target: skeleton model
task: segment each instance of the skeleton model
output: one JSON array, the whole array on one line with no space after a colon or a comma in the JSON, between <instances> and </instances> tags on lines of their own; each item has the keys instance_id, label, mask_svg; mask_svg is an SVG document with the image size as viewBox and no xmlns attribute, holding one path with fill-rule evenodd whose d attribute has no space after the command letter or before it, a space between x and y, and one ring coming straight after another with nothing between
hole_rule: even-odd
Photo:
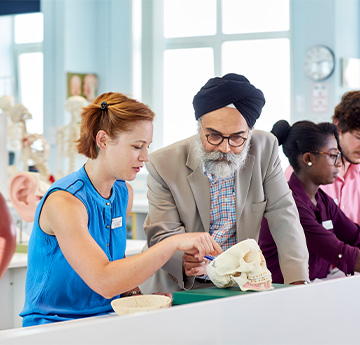
<instances>
[{"instance_id":1,"label":"skeleton model","mask_svg":"<svg viewBox=\"0 0 360 345\"><path fill-rule=\"evenodd\" d=\"M8 139L10 148L15 152L20 152L24 171L28 171L30 166L34 165L43 180L48 182L53 180L46 162L49 152L49 146L43 136L39 134L31 134L27 132L26 124L26 120L32 119L32 116L28 109L22 104L14 104L13 98L9 96L4 96L0 98L0 108L7 113L9 119L8 126Z\"/></svg>"},{"instance_id":2,"label":"skeleton model","mask_svg":"<svg viewBox=\"0 0 360 345\"><path fill-rule=\"evenodd\" d=\"M11 139L15 140L19 138L18 137L22 138L26 137L27 133L26 124L26 120L31 119L32 119L32 115L28 110L23 104L17 104L15 105L9 109L8 114L9 112L11 122L15 129L15 134L14 132L15 138L11 137Z\"/></svg>"},{"instance_id":3,"label":"skeleton model","mask_svg":"<svg viewBox=\"0 0 360 345\"><path fill-rule=\"evenodd\" d=\"M59 128L57 132L58 158L57 166L58 168L57 179L72 172L75 170L76 150L76 146L75 141L79 138L80 134L80 123L81 117L80 115L83 107L87 105L86 99L80 96L73 96L68 98L65 109L71 114L71 121L69 125L65 126ZM67 159L68 163L68 170L63 173L63 164Z\"/></svg>"},{"instance_id":4,"label":"skeleton model","mask_svg":"<svg viewBox=\"0 0 360 345\"><path fill-rule=\"evenodd\" d=\"M230 287L238 284L241 290L244 291L251 290L260 291L273 289L271 275L270 271L267 268L265 260L260 248L254 239L247 239L231 247L213 260L207 267L207 274L215 285L220 288Z\"/></svg>"},{"instance_id":5,"label":"skeleton model","mask_svg":"<svg viewBox=\"0 0 360 345\"><path fill-rule=\"evenodd\" d=\"M14 100L12 96L5 95L1 97L0 98L0 108L3 112L7 112L11 109L10 108L14 106Z\"/></svg>"},{"instance_id":6,"label":"skeleton model","mask_svg":"<svg viewBox=\"0 0 360 345\"><path fill-rule=\"evenodd\" d=\"M22 160L25 166L28 168L31 163L35 166L37 171L40 173L40 177L45 181L49 182L53 182L47 163L47 159L49 154L49 146L47 142L43 136L39 134L28 134L23 137L22 146ZM25 169L27 171L30 169Z\"/></svg>"},{"instance_id":7,"label":"skeleton model","mask_svg":"<svg viewBox=\"0 0 360 345\"><path fill-rule=\"evenodd\" d=\"M4 163L9 161L8 145L8 135L9 131L8 126L9 120L8 122L9 115L8 113L11 107L13 106L14 102L13 98L10 96L2 96L0 99L0 160L3 164L0 165L0 191L4 196L6 200L8 196L8 189L7 185L8 177L8 164Z\"/></svg>"},{"instance_id":8,"label":"skeleton model","mask_svg":"<svg viewBox=\"0 0 360 345\"><path fill-rule=\"evenodd\" d=\"M11 96L5 95L0 98L0 108L8 119L7 124L7 134L9 146L13 151L19 151L21 148L17 140L17 139L21 134L22 129L21 128L21 124L15 126L14 122L11 120L10 115L10 110L15 107L14 106L14 98ZM28 111L28 115L31 119L31 115Z\"/></svg>"}]
</instances>

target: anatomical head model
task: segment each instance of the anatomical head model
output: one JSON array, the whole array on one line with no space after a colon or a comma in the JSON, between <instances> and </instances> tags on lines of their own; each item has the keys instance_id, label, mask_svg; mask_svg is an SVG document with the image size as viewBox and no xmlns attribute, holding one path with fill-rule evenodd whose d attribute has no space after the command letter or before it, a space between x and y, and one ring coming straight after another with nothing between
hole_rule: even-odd
<instances>
[{"instance_id":1,"label":"anatomical head model","mask_svg":"<svg viewBox=\"0 0 360 345\"><path fill-rule=\"evenodd\" d=\"M247 239L231 247L213 260L207 267L207 274L215 285L220 288L230 287L238 284L241 290L244 291L251 290L260 291L273 289L271 275L270 271L267 268L265 260L260 248L254 239Z\"/></svg>"}]
</instances>

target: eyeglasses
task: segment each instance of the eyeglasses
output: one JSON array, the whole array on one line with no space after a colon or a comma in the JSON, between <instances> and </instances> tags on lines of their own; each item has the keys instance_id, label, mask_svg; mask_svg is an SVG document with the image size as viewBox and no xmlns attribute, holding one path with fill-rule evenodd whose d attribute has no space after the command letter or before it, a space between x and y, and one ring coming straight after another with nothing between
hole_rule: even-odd
<instances>
[{"instance_id":1,"label":"eyeglasses","mask_svg":"<svg viewBox=\"0 0 360 345\"><path fill-rule=\"evenodd\" d=\"M334 165L336 165L339 160L340 156L341 156L341 152L340 151L336 154L327 152L315 151L312 152L315 153L316 153L328 155L333 161L334 159Z\"/></svg>"},{"instance_id":2,"label":"eyeglasses","mask_svg":"<svg viewBox=\"0 0 360 345\"><path fill-rule=\"evenodd\" d=\"M234 147L239 147L243 145L248 138L243 137L239 135L232 135L227 137L222 135L218 133L211 133L205 135L209 144L216 146L220 145L224 140L224 139L228 139L229 146Z\"/></svg>"}]
</instances>

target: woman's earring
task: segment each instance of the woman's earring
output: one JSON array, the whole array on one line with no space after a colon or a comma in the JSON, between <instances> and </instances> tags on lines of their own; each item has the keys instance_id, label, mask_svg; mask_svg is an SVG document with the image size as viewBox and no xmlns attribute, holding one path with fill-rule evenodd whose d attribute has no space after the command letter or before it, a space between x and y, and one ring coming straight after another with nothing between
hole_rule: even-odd
<instances>
[{"instance_id":1,"label":"woman's earring","mask_svg":"<svg viewBox=\"0 0 360 345\"><path fill-rule=\"evenodd\" d=\"M310 160L307 165L310 167L311 165L312 167L312 162Z\"/></svg>"}]
</instances>

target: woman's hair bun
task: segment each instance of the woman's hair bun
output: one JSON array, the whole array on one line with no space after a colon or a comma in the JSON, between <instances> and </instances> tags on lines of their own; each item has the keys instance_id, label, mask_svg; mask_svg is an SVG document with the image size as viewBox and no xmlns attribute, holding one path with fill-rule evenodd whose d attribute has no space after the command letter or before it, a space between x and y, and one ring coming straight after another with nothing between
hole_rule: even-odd
<instances>
[{"instance_id":1,"label":"woman's hair bun","mask_svg":"<svg viewBox=\"0 0 360 345\"><path fill-rule=\"evenodd\" d=\"M273 134L277 137L279 144L280 145L281 145L285 142L288 132L291 127L289 123L285 120L279 120L274 124L272 129L271 132Z\"/></svg>"}]
</instances>

